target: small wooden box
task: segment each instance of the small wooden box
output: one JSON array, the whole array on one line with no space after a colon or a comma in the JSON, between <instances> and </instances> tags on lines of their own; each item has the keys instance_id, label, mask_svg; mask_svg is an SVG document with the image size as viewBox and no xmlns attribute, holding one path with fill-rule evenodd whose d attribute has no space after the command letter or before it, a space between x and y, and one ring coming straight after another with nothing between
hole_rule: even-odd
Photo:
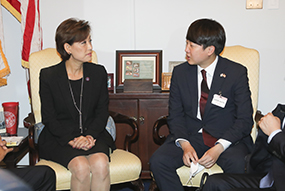
<instances>
[{"instance_id":1,"label":"small wooden box","mask_svg":"<svg viewBox=\"0 0 285 191\"><path fill-rule=\"evenodd\" d=\"M152 93L153 91L153 84L152 79L126 79L124 82L124 88L123 92L126 93Z\"/></svg>"}]
</instances>

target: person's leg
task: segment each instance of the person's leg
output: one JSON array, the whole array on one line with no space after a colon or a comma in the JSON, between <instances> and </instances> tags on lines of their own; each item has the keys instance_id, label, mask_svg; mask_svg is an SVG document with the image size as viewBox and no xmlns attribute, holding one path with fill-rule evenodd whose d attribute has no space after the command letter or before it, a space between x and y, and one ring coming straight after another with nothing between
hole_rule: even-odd
<instances>
[{"instance_id":1,"label":"person's leg","mask_svg":"<svg viewBox=\"0 0 285 191\"><path fill-rule=\"evenodd\" d=\"M227 191L275 191L275 189L270 188L262 189L258 188L254 189L250 188L239 188L235 189L231 189Z\"/></svg>"},{"instance_id":2,"label":"person's leg","mask_svg":"<svg viewBox=\"0 0 285 191\"><path fill-rule=\"evenodd\" d=\"M242 189L240 190L247 189L251 189L251 190L255 189L259 190L259 183L260 179L265 175L261 174L230 174L223 173L219 174L214 174L208 177L205 184L203 188L203 191L228 191L234 189Z\"/></svg>"},{"instance_id":3,"label":"person's leg","mask_svg":"<svg viewBox=\"0 0 285 191\"><path fill-rule=\"evenodd\" d=\"M68 168L72 174L71 179L71 190L76 191L90 191L91 180L90 179L90 169L89 162L85 156L77 156L70 161L68 165Z\"/></svg>"},{"instance_id":4,"label":"person's leg","mask_svg":"<svg viewBox=\"0 0 285 191\"><path fill-rule=\"evenodd\" d=\"M91 182L91 191L97 191L95 190L105 191L109 191L110 189L110 182L109 163L109 159L107 155L103 153L98 153L90 155L87 158L89 162L91 170L92 175Z\"/></svg>"},{"instance_id":5,"label":"person's leg","mask_svg":"<svg viewBox=\"0 0 285 191\"><path fill-rule=\"evenodd\" d=\"M155 181L157 184L158 188L162 191L184 191L184 189L179 178L179 177L176 172L176 169L183 165L183 161L182 159L183 153L182 149L176 146L173 140L171 143L170 141L166 140L166 142L155 151L150 160L150 168L153 174Z\"/></svg>"},{"instance_id":6,"label":"person's leg","mask_svg":"<svg viewBox=\"0 0 285 191\"><path fill-rule=\"evenodd\" d=\"M245 165L246 167L245 156L251 151L249 151L247 146L243 143L239 143L239 144L231 146L223 152L220 156L217 161L217 164L223 169L224 173L245 173Z\"/></svg>"},{"instance_id":7,"label":"person's leg","mask_svg":"<svg viewBox=\"0 0 285 191\"><path fill-rule=\"evenodd\" d=\"M44 191L42 190L49 191L54 191L56 188L56 177L55 173L50 167L46 166L33 166L31 167L23 168L7 169L10 171L20 178L32 187L34 191Z\"/></svg>"}]
</instances>

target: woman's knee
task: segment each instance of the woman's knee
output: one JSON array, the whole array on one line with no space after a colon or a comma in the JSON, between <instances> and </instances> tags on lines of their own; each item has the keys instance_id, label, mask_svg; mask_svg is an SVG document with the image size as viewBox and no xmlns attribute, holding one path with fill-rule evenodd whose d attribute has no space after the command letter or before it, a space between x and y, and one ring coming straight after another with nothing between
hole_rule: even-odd
<instances>
[{"instance_id":1,"label":"woman's knee","mask_svg":"<svg viewBox=\"0 0 285 191\"><path fill-rule=\"evenodd\" d=\"M90 166L86 157L80 156L78 157L76 157L71 160L68 165L68 168L72 174L74 176L78 179L84 179L89 176L90 176Z\"/></svg>"},{"instance_id":2,"label":"woman's knee","mask_svg":"<svg viewBox=\"0 0 285 191\"><path fill-rule=\"evenodd\" d=\"M109 160L108 156L102 153L97 153L92 155L88 158L90 165L92 174L100 174L104 176L107 176L109 173Z\"/></svg>"}]
</instances>

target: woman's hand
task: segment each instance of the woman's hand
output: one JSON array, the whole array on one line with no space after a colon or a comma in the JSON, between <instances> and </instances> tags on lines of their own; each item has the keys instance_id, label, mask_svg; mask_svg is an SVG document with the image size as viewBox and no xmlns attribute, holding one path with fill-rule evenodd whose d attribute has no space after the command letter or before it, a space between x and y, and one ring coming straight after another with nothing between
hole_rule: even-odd
<instances>
[{"instance_id":1,"label":"woman's hand","mask_svg":"<svg viewBox=\"0 0 285 191\"><path fill-rule=\"evenodd\" d=\"M84 136L77 137L70 141L69 142L69 146L70 144L73 148L85 150L86 151L93 147L95 144L96 138L95 140L92 136L88 135L84 137Z\"/></svg>"},{"instance_id":2,"label":"woman's hand","mask_svg":"<svg viewBox=\"0 0 285 191\"><path fill-rule=\"evenodd\" d=\"M87 135L86 138L88 139L90 148L89 149L93 147L94 146L95 146L96 139L94 139L91 135Z\"/></svg>"}]
</instances>

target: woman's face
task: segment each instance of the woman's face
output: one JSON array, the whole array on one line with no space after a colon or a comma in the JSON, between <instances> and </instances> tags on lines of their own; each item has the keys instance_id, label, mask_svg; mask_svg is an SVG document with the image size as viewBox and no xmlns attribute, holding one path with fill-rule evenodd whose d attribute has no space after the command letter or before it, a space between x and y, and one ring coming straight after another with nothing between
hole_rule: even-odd
<instances>
[{"instance_id":1,"label":"woman's face","mask_svg":"<svg viewBox=\"0 0 285 191\"><path fill-rule=\"evenodd\" d=\"M91 61L92 57L92 46L91 42L92 40L90 34L86 39L80 42L75 42L70 46L68 46L67 51L69 53L71 53L69 60L72 60L76 62L87 62Z\"/></svg>"}]
</instances>

